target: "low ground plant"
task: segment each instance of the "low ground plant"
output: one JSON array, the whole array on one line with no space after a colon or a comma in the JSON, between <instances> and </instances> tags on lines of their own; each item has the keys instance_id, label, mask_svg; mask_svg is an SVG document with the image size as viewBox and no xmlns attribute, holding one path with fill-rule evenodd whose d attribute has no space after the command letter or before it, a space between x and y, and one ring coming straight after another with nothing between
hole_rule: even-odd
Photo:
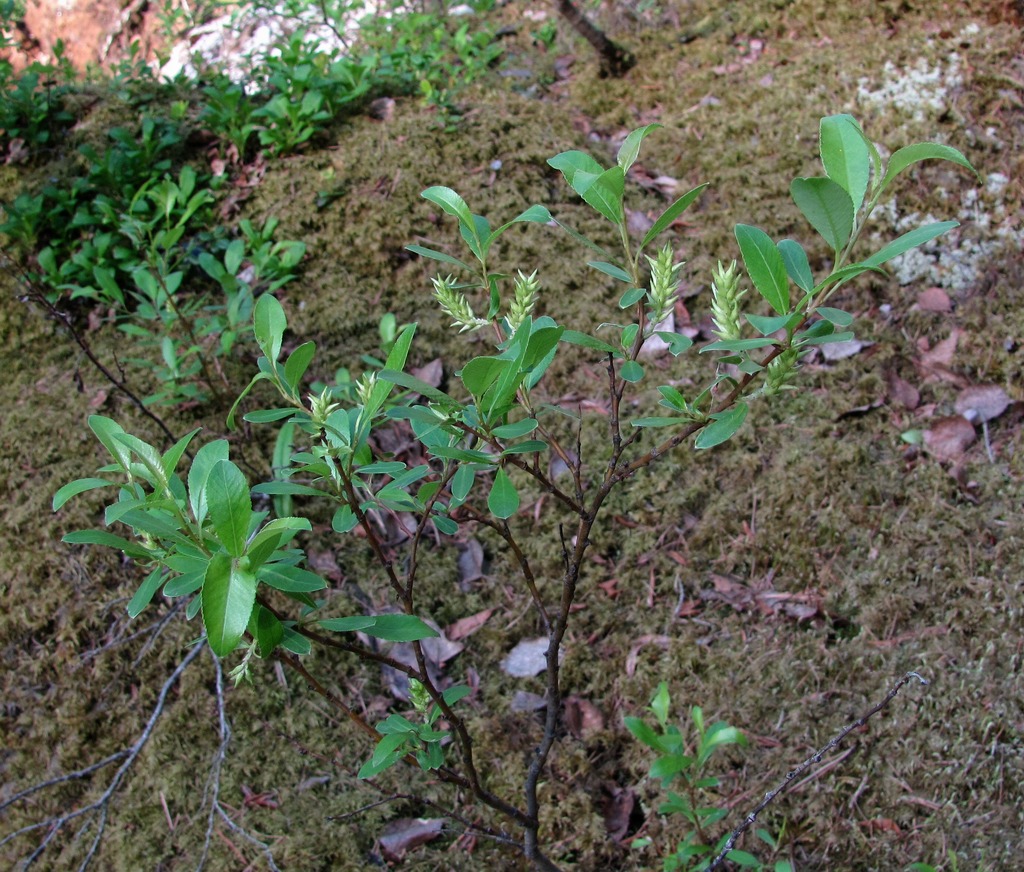
<instances>
[{"instance_id":1,"label":"low ground plant","mask_svg":"<svg viewBox=\"0 0 1024 872\"><path fill-rule=\"evenodd\" d=\"M655 385L659 410L645 407L653 376L641 353L656 342L672 357L685 353L693 342L670 328L684 266L671 242L653 247L701 194L704 184L676 199L635 244L626 226L626 178L654 124L629 133L610 167L577 150L555 155L548 163L612 228L620 247L610 251L537 204L495 228L449 187L430 187L422 196L456 221L466 256L415 245L408 249L454 273L434 278L434 298L457 330L489 336L490 350L475 349L452 373L446 391L407 370L416 326L388 325L387 359L354 382L311 392L306 379L317 350L313 342L287 346L286 307L268 292L253 307L253 335L261 353L257 372L230 412L228 426L235 427L242 402L257 394L266 407L245 412L246 423L288 427L273 479L251 486L225 438L208 441L196 450L184 474L177 469L199 434L194 430L163 452L103 416L90 417L90 427L113 459L94 476L69 483L54 496L54 510L82 492L115 487L103 518L108 528L69 533L65 542L116 547L147 571L127 609L135 617L157 598L182 600L187 618L201 617L200 642L230 661L234 679L258 678L255 661L270 658L293 670L370 740L359 776L374 779L397 765L410 765L454 790L450 813L461 825L510 845L539 869L559 869L561 847L545 843L541 786L559 734L565 685L561 663L578 593L588 582L586 557L609 496L643 469L664 470L665 458L687 445L707 451L736 435L756 403L795 387L802 358L815 346L849 339L853 317L830 304L840 286L957 226L952 220L917 227L860 260L853 256L872 211L898 175L921 160L941 158L971 170L965 157L953 147L923 142L893 151L887 162L851 116L822 118L819 151L825 175L793 180L791 197L832 254L817 275L802 245L741 223L734 230L743 266L720 264L712 277L714 340L698 350L714 359L706 385L685 393L670 379ZM524 759L519 795L499 795L491 789L492 762L481 758L464 701L475 694L472 682L454 683L438 671L428 642L439 635L419 585L420 565L466 531L489 530L505 544L505 558L530 598L533 624L543 639L544 715ZM496 266L495 243L513 226L558 224L591 252L589 266L623 285L616 313L584 333L537 309L547 295L542 277ZM687 755L680 732L668 723L668 689L653 698L657 730L634 718L626 725L659 755L658 773L680 777L685 786L664 812L683 816L696 834L665 861L669 869L747 860L734 843L756 817L757 808L711 858L707 829L720 815L699 805L696 794L714 787L702 770L716 747L741 741L739 732L723 723L705 727L702 710L692 707L697 749ZM325 684L309 654L317 646L393 669L406 683L405 702L377 723ZM326 518L337 537L357 536L378 567L368 602L357 610L306 565L310 517ZM543 385L554 359L602 360L607 381L598 392L610 414L596 420L550 400ZM544 495L541 511L558 515L557 567L531 559L524 539L532 533L520 510ZM583 457L583 427L605 428L604 450ZM405 659L381 646L385 642L408 643L413 654ZM287 498L289 511L272 515L266 498ZM520 766L519 751L510 748L501 766Z\"/></svg>"},{"instance_id":2,"label":"low ground plant","mask_svg":"<svg viewBox=\"0 0 1024 872\"><path fill-rule=\"evenodd\" d=\"M108 132L109 146L101 150L86 144L79 149L79 174L63 182L47 182L38 193L23 193L4 206L5 218L0 230L6 237L8 258L22 265L21 278L48 307L96 307L112 316L120 330L136 339L125 361L151 372L159 386L145 401L159 406L202 401L229 388L219 363L240 342L248 344L255 296L266 290L273 291L292 278L306 248L301 242L274 240L275 218L258 228L245 219L236 230L216 221L217 179L180 162L185 132L181 121L143 116L137 128L115 127Z\"/></svg>"}]
</instances>

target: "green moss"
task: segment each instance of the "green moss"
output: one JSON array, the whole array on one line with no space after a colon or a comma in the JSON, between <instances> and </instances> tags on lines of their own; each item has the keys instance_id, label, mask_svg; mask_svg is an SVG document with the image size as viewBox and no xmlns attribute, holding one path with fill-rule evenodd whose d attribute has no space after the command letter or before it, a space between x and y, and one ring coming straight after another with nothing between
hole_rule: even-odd
<instances>
[{"instance_id":1,"label":"green moss","mask_svg":"<svg viewBox=\"0 0 1024 872\"><path fill-rule=\"evenodd\" d=\"M952 370L963 383L999 383L1017 400L1024 273L1019 252L994 256L948 316L912 311L917 288L874 277L843 290L836 303L854 312L871 350L837 364L812 360L794 393L757 405L739 438L709 453L681 451L611 495L594 541L565 651L566 689L599 706L605 727L585 740L562 736L542 790L544 838L567 869L657 868L658 857L608 842L600 812L609 783L636 790L659 845L678 837L676 824L653 813L661 798L644 779L650 760L621 730L622 717L642 710L659 680L669 680L678 719L692 703L742 728L755 740L726 773L724 793L739 815L786 772L875 702L902 671L915 668L933 680L929 688L912 687L846 744L852 755L771 806L770 826L786 826L797 868L894 869L956 851L961 868L1008 868L1023 824L1019 631L1023 543L1019 523L1022 440L1012 413L989 424L994 464L976 444L964 461L974 503L938 461L906 454L899 433L928 424L926 416L889 404L847 416L882 399L893 368L920 387L923 402L948 413L961 383L916 371L917 344L962 331ZM356 117L335 128L330 146L272 164L242 209L248 218L279 217L281 238L301 238L311 251L299 280L282 290L294 341L314 339L320 348L311 374L324 379L377 349L376 323L385 310L419 324L413 365L441 357L447 376L483 347L454 336L429 300L430 267L403 250L411 242L462 254L453 223L418 196L430 184L449 184L495 223L538 201L591 238L613 242L544 162L555 153L578 147L610 162L618 133L654 119L666 127L644 143L643 167L678 179L678 192L713 183L677 233L695 322L705 313L710 266L736 256L731 224L739 220L806 241L810 234L785 194L793 174L814 174L818 116L854 110L872 136L892 147L935 136L963 148L982 171L1018 177L1021 132L1005 111L1005 63L1019 47L1019 29L988 21L980 4L850 4L752 1L666 7L688 23L713 15L707 35L681 45L672 26L635 31L641 63L623 82L598 78L581 53L565 91L539 99L481 86L457 134L442 133L425 109L403 101L389 123ZM155 439L154 429L96 377L67 338L22 302L7 276L0 318L5 377L1 387L5 547L0 550L7 782L23 786L98 759L134 741L160 686L198 629L175 618L147 654L131 634L167 612L162 603L129 624L122 609L138 578L112 554L60 545L63 531L97 524L98 499L80 498L55 518L48 509L53 490L105 462L83 419L98 410ZM254 684L227 693L233 736L223 775L223 798L244 825L266 836L282 869L366 869L377 833L394 816L433 816L438 810L405 800L332 821L382 798L354 776L370 745L338 721L295 676L259 665ZM482 533L488 577L460 590L453 543L433 544L423 552L418 601L442 625L493 606L497 611L447 670L456 680L476 669L481 688L465 705L489 788L519 801L526 756L539 737L537 716L508 707L516 690L541 691L540 679L512 679L494 667L516 642L542 633L498 537ZM113 810L99 864L108 869L195 868L206 827L202 792L218 740L210 661L201 658L187 673ZM503 268L539 269L543 309L578 330L614 318L617 289L589 268L574 243L552 228L532 226L507 233L496 256ZM886 60L903 69L921 55L936 63L956 50L968 71L945 116L920 122L890 110L861 111L856 100L860 77L877 87ZM362 543L327 536L328 511L313 507L319 529L309 547L332 552L344 576L328 594L339 613L357 604L356 586L380 606L386 587ZM548 501L536 524L529 511L539 495L525 492L521 538L547 597L558 593L561 513ZM340 693L378 715L391 703L379 674L346 657L317 653L309 664ZM926 166L896 193L900 210L947 215L973 180ZM449 837L413 852L408 868L518 868L512 851L482 837L469 855ZM547 398L573 408L605 379L600 360L567 356L552 368ZM90 787L72 783L4 812L5 833L97 794L105 782L99 772ZM753 588L770 580L778 608L700 600L716 575ZM453 796L427 776L403 771L380 780L382 789L420 793L446 807ZM596 474L607 456L607 419L595 411L582 429L582 452ZM108 125L126 122L124 105L103 99L75 134L102 143ZM231 438L255 470L265 471L274 430L264 427ZM2 191L69 170L65 154L50 167L2 168ZM695 354L653 372L689 385L706 382L709 364ZM107 361L120 354L119 338L104 330L88 337ZM232 849L214 837L209 869L237 868ZM818 614L800 621L785 612L786 596L821 604ZM670 201L632 186L633 204L654 215ZM278 808L245 806L244 788L274 792ZM209 409L199 419L211 439L223 431L223 409ZM80 862L67 839L49 859L55 868ZM9 863L32 849L26 836L3 847ZM244 384L253 366L243 358L229 365L233 380ZM168 419L180 433L195 425L195 409ZM676 618L681 589L698 614ZM989 240L990 228L975 225L962 238ZM972 19L982 32L966 42L959 34ZM892 238L883 223L865 246ZM644 390L638 408L654 407L657 395ZM258 862L258 851L235 839L245 857ZM753 36L766 41L756 59L748 47ZM341 195L318 208L321 190ZM829 253L813 249L816 269Z\"/></svg>"}]
</instances>

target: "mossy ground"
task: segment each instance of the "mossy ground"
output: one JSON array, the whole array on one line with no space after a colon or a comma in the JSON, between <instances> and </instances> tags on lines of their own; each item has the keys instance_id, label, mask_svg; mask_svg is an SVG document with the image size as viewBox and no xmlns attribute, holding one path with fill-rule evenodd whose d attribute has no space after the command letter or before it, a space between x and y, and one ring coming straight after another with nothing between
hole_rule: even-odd
<instances>
[{"instance_id":1,"label":"mossy ground","mask_svg":"<svg viewBox=\"0 0 1024 872\"><path fill-rule=\"evenodd\" d=\"M764 819L798 869L896 870L920 859L943 869L1015 870L1024 826L1024 759L1022 450L1019 411L990 423L991 461L980 441L967 452L958 483L946 464L905 450L899 435L928 421L892 402L847 415L886 398L886 379L895 371L920 388L922 408L950 414L959 383L917 369L920 346L963 331L950 369L965 384L997 384L1021 402L1024 265L1019 249L1020 187L980 196L993 224L973 222L938 242L966 251L992 240L1001 219L1019 234L977 265L974 281L947 287L956 309L943 315L913 309L922 283L902 287L876 276L851 286L836 303L858 314L858 334L876 344L851 359L805 367L797 392L756 406L747 427L727 447L703 454L682 450L615 493L599 526L565 650L565 689L600 708L605 726L582 741L567 734L557 746L542 791L545 839L566 870L657 869L660 859L608 840L601 800L613 786L636 789L657 845L671 845L679 823L657 817L658 791L643 779L650 761L621 726L665 679L680 721L691 703L746 730L752 745L731 757L722 792L739 817L788 771L878 699L908 669L928 677L928 688L912 686L836 752L845 756L771 806ZM653 120L666 126L646 141L640 162L653 174L676 177L681 190L712 182L676 237L693 290L705 289L711 264L736 256L731 226L738 221L763 227L774 237L811 238L785 192L793 175L814 173L818 117L848 110L889 147L935 138L962 149L982 172L1020 180L1023 133L1020 25L1003 2L665 2L638 20L618 10L608 20L641 60L624 80L599 79L585 47L561 37L555 49L578 52L571 79L550 86L553 59L529 45L528 26L508 44L507 65L533 70L524 94L496 84L462 95L470 110L455 132L443 132L431 112L405 99L389 122L352 117L303 155L274 162L243 212L281 218L280 236L307 241L303 276L282 292L295 339L317 341L316 376L324 378L376 348L376 322L384 310L419 324L414 365L440 356L448 373L468 354L429 301L430 266L403 251L411 241L457 252L456 231L417 195L430 184L449 184L494 223L539 202L589 236L607 233L544 163L556 152L581 147L608 161L611 136ZM132 624L123 614L138 574L107 552L61 545L62 532L96 524L97 501L82 497L56 518L49 510L53 491L105 462L83 419L97 410L156 440L152 426L104 386L66 337L23 302L7 278L1 304L4 544L0 552L4 795L103 758L133 742L196 627L175 617L150 648L145 633L167 610L157 605ZM257 667L254 683L228 692L232 737L221 793L241 824L265 836L283 870L362 869L386 820L435 813L415 802L392 802L343 820L331 820L382 798L353 777L369 749L294 677ZM218 740L212 663L200 658L177 685L139 763L113 802L98 865L111 870L195 868L206 828L203 793ZM508 707L515 690L540 691L539 681L510 679L494 666L516 641L539 631L498 540L483 536L489 574L465 593L455 583L455 546L437 547L423 569L419 602L442 625L492 606L498 610L448 670L482 677L469 720L493 790L515 797L538 724ZM563 234L533 226L507 234L498 255L508 268L538 269L546 291L540 306L576 330L614 319L615 290ZM857 92L880 88L885 66L946 68L956 52L960 77L939 111L923 114L869 105ZM822 607L812 620L709 602L689 618L674 618L681 593L696 601L715 576L813 598ZM962 193L978 184L967 174L928 164L897 187L898 211L958 218ZM515 855L482 838L468 854L453 835L411 853L403 869L519 869ZM99 794L108 772L61 786L4 811L4 834ZM315 654L309 667L346 697L372 705L382 698L380 676L338 656ZM558 579L557 510L533 519L528 506L517 523L536 566ZM550 396L594 397L602 376L601 362L567 357L551 371ZM319 534L309 545L332 552L347 580L377 597L383 582L360 548ZM261 868L260 853L226 829L211 843L209 869ZM223 409L169 416L171 429L223 433ZM256 469L268 467L269 427L231 439ZM405 770L381 779L382 789L449 797L427 779ZM696 355L652 366L667 378L706 380L707 364ZM36 868L74 868L86 843L59 842ZM598 469L605 446L603 417L584 428L584 453ZM5 866L31 852L36 833L3 846ZM633 185L631 208L654 212L666 201ZM276 809L243 803L243 787L275 793ZM685 302L698 321L709 303L701 292ZM114 353L114 335L91 336L101 355ZM27 179L8 167L2 177L7 192ZM700 37L683 44L679 32L703 21ZM324 189L339 195L324 209L314 204ZM239 388L251 364L238 361Z\"/></svg>"}]
</instances>

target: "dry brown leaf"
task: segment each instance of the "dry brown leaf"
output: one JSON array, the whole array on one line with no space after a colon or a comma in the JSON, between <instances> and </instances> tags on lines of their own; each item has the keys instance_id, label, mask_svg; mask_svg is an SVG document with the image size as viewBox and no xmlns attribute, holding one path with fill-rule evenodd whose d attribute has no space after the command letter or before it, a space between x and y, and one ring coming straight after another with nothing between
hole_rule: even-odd
<instances>
[{"instance_id":1,"label":"dry brown leaf","mask_svg":"<svg viewBox=\"0 0 1024 872\"><path fill-rule=\"evenodd\" d=\"M591 702L573 694L565 699L564 708L565 723L569 731L575 738L584 740L605 727L604 717L599 708Z\"/></svg>"},{"instance_id":2,"label":"dry brown leaf","mask_svg":"<svg viewBox=\"0 0 1024 872\"><path fill-rule=\"evenodd\" d=\"M941 288L935 287L931 287L924 290L918 295L917 302L918 308L924 311L940 313L948 313L952 311L952 303L948 295Z\"/></svg>"},{"instance_id":3,"label":"dry brown leaf","mask_svg":"<svg viewBox=\"0 0 1024 872\"><path fill-rule=\"evenodd\" d=\"M916 409L920 403L920 392L911 384L891 371L887 376L888 398L891 402L901 405L909 411Z\"/></svg>"},{"instance_id":4,"label":"dry brown leaf","mask_svg":"<svg viewBox=\"0 0 1024 872\"><path fill-rule=\"evenodd\" d=\"M368 109L368 113L372 118L383 121L390 121L393 117L396 105L396 101L389 97L381 97L370 102Z\"/></svg>"},{"instance_id":5,"label":"dry brown leaf","mask_svg":"<svg viewBox=\"0 0 1024 872\"><path fill-rule=\"evenodd\" d=\"M31 156L30 150L26 147L25 140L21 138L13 138L9 144L8 154L4 162L8 165L18 164L26 162Z\"/></svg>"},{"instance_id":6,"label":"dry brown leaf","mask_svg":"<svg viewBox=\"0 0 1024 872\"><path fill-rule=\"evenodd\" d=\"M995 385L985 385L969 387L962 391L956 400L955 407L957 413L972 422L986 422L1002 415L1008 407L1010 402L1009 398L1003 389Z\"/></svg>"},{"instance_id":7,"label":"dry brown leaf","mask_svg":"<svg viewBox=\"0 0 1024 872\"><path fill-rule=\"evenodd\" d=\"M461 652L465 646L460 642L449 639L442 630L428 620L427 624L437 630L439 636L423 639L420 644L425 657L430 662L442 666Z\"/></svg>"},{"instance_id":8,"label":"dry brown leaf","mask_svg":"<svg viewBox=\"0 0 1024 872\"><path fill-rule=\"evenodd\" d=\"M451 624L446 631L446 635L449 640L456 641L467 637L482 627L494 612L495 610L492 608L477 613L458 620Z\"/></svg>"},{"instance_id":9,"label":"dry brown leaf","mask_svg":"<svg viewBox=\"0 0 1024 872\"><path fill-rule=\"evenodd\" d=\"M509 708L514 712L530 712L537 711L546 706L546 700L544 696L538 694L520 690L515 693Z\"/></svg>"},{"instance_id":10,"label":"dry brown leaf","mask_svg":"<svg viewBox=\"0 0 1024 872\"><path fill-rule=\"evenodd\" d=\"M470 583L483 577L484 552L482 546L474 539L470 539L460 547L457 565L460 587L463 591L467 591Z\"/></svg>"},{"instance_id":11,"label":"dry brown leaf","mask_svg":"<svg viewBox=\"0 0 1024 872\"><path fill-rule=\"evenodd\" d=\"M829 362L836 362L853 356L857 354L866 347L870 347L873 343L855 339L850 339L842 341L825 343L819 347L819 350L825 360Z\"/></svg>"},{"instance_id":12,"label":"dry brown leaf","mask_svg":"<svg viewBox=\"0 0 1024 872\"><path fill-rule=\"evenodd\" d=\"M939 342L933 347L929 349L925 339L920 361L923 366L930 368L951 366L961 331L954 328L946 339Z\"/></svg>"},{"instance_id":13,"label":"dry brown leaf","mask_svg":"<svg viewBox=\"0 0 1024 872\"><path fill-rule=\"evenodd\" d=\"M976 437L974 428L968 420L961 415L954 415L935 420L929 429L925 430L923 436L926 447L938 460L957 460Z\"/></svg>"},{"instance_id":14,"label":"dry brown leaf","mask_svg":"<svg viewBox=\"0 0 1024 872\"><path fill-rule=\"evenodd\" d=\"M630 823L636 804L636 796L632 789L612 784L606 788L607 797L603 805L603 816L607 835L616 842L620 842L630 835Z\"/></svg>"},{"instance_id":15,"label":"dry brown leaf","mask_svg":"<svg viewBox=\"0 0 1024 872\"><path fill-rule=\"evenodd\" d=\"M440 358L436 358L423 366L411 370L411 374L415 377L435 388L440 386L443 376L443 366Z\"/></svg>"},{"instance_id":16,"label":"dry brown leaf","mask_svg":"<svg viewBox=\"0 0 1024 872\"><path fill-rule=\"evenodd\" d=\"M632 647L628 653L626 661L626 674L631 677L635 674L640 650L648 644L655 644L667 650L671 643L671 638L664 635L658 635L648 634L640 637Z\"/></svg>"},{"instance_id":17,"label":"dry brown leaf","mask_svg":"<svg viewBox=\"0 0 1024 872\"><path fill-rule=\"evenodd\" d=\"M441 835L444 828L445 819L402 818L388 824L384 829L378 841L382 856L389 862L400 862L409 850L429 842Z\"/></svg>"},{"instance_id":18,"label":"dry brown leaf","mask_svg":"<svg viewBox=\"0 0 1024 872\"><path fill-rule=\"evenodd\" d=\"M642 236L653 226L654 222L646 212L639 210L626 209L627 227L630 233L638 236Z\"/></svg>"}]
</instances>

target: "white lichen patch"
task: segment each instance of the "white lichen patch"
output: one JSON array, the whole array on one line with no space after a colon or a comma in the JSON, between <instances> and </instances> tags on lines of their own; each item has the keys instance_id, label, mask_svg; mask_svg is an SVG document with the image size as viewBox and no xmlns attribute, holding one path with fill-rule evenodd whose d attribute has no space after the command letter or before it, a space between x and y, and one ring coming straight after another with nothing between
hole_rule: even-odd
<instances>
[{"instance_id":1,"label":"white lichen patch","mask_svg":"<svg viewBox=\"0 0 1024 872\"><path fill-rule=\"evenodd\" d=\"M960 192L954 214L963 226L950 234L944 234L926 245L912 250L892 260L888 266L900 285L918 284L941 287L955 294L968 291L978 283L986 267L1008 250L1019 249L1021 242L1021 228L1008 212L1005 196L1009 183L1008 177L1000 173L991 173L984 177L984 187L973 187ZM933 215L914 212L900 216L895 198L877 207L873 216L879 223L887 225L896 236L917 228L943 220ZM953 202L954 196L942 188L935 190L941 199ZM981 239L977 231L984 231L985 238Z\"/></svg>"},{"instance_id":2,"label":"white lichen patch","mask_svg":"<svg viewBox=\"0 0 1024 872\"><path fill-rule=\"evenodd\" d=\"M955 51L946 56L945 62L933 63L923 56L908 68L901 68L890 61L885 62L882 72L881 83L875 87L869 78L861 78L858 82L856 99L861 108L880 109L892 107L920 122L941 116L947 111L950 91L963 83L960 69L961 59Z\"/></svg>"}]
</instances>

